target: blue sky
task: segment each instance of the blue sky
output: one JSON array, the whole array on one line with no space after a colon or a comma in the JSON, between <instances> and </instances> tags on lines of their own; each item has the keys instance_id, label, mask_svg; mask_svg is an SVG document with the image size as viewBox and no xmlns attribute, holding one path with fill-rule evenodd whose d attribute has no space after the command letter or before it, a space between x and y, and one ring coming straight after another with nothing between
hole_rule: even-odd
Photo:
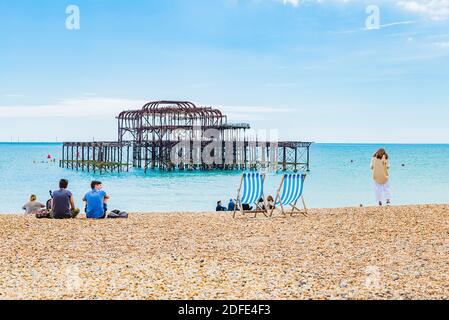
<instances>
[{"instance_id":1,"label":"blue sky","mask_svg":"<svg viewBox=\"0 0 449 320\"><path fill-rule=\"evenodd\" d=\"M146 101L165 99L189 100L201 105L212 105L222 108L230 117L231 121L247 121L260 129L280 129L280 138L321 142L360 142L449 143L449 76L449 0L389 1L311 0L298 2L294 0L204 0L126 1L80 0L66 1L44 0L0 1L0 141L35 141L116 139L116 115L121 109L138 108ZM80 30L67 30L66 25L66 7L72 4L80 8ZM375 4L380 10L380 29L367 30L365 23L368 17L366 6Z\"/></svg>"}]
</instances>

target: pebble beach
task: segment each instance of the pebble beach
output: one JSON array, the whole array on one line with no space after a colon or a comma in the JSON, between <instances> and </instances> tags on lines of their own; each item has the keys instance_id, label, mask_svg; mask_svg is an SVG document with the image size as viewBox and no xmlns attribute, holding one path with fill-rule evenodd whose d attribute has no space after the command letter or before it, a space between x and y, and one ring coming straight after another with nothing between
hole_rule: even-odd
<instances>
[{"instance_id":1,"label":"pebble beach","mask_svg":"<svg viewBox=\"0 0 449 320\"><path fill-rule=\"evenodd\" d=\"M82 217L68 221L38 220L32 216L14 215L0 215L0 299L329 299L449 299L449 204L371 208L311 209L308 216L282 217L278 215L272 219L243 217L233 220L227 213L181 213L133 214L126 220L89 221Z\"/></svg>"}]
</instances>

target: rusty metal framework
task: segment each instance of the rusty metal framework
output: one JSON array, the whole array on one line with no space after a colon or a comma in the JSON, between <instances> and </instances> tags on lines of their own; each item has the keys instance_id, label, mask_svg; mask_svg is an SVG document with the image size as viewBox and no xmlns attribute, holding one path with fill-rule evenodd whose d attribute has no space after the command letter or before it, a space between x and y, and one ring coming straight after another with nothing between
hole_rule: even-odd
<instances>
[{"instance_id":1,"label":"rusty metal framework","mask_svg":"<svg viewBox=\"0 0 449 320\"><path fill-rule=\"evenodd\" d=\"M246 123L233 124L228 122L228 118L218 109L210 107L198 107L189 101L156 101L145 104L141 109L123 111L117 116L118 126L118 142L98 142L86 143L68 142L64 143L61 166L78 170L97 170L99 165L100 171L128 170L130 166L142 168L146 171L155 169L168 170L212 170L216 169L229 170L259 169L267 166L268 153L275 148L278 156L275 163L269 163L278 170L289 171L310 170L310 142L278 142L274 145L254 143L247 135L250 125ZM219 143L220 151L212 151L215 161L207 162L202 160L201 156L211 142ZM184 156L182 161L173 163L173 154ZM178 147L181 141L189 141L188 147L182 150ZM232 155L232 161L227 160L225 155ZM192 147L196 143L197 148Z\"/></svg>"}]
</instances>

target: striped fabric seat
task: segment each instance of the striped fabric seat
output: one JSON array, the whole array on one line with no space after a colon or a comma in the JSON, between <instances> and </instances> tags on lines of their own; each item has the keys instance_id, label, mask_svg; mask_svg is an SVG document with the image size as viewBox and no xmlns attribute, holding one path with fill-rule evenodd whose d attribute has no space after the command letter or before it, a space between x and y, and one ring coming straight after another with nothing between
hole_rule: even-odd
<instances>
[{"instance_id":1,"label":"striped fabric seat","mask_svg":"<svg viewBox=\"0 0 449 320\"><path fill-rule=\"evenodd\" d=\"M243 176L243 188L241 192L242 196L240 200L241 204L251 204L256 203L259 199L263 198L264 190L264 175L259 173L244 173Z\"/></svg>"},{"instance_id":2,"label":"striped fabric seat","mask_svg":"<svg viewBox=\"0 0 449 320\"><path fill-rule=\"evenodd\" d=\"M285 205L295 204L301 197L303 193L304 183L306 175L303 173L299 174L288 174L284 175L283 183L282 192L280 199L276 202L276 206L280 204Z\"/></svg>"},{"instance_id":3,"label":"striped fabric seat","mask_svg":"<svg viewBox=\"0 0 449 320\"><path fill-rule=\"evenodd\" d=\"M266 203L264 195L264 191L265 173L244 173L241 178L240 186L238 190L238 194L235 200L236 204L233 215L234 219L238 210L243 215L249 212L254 213L254 217L257 217L257 214L261 212L268 218L268 212L266 207ZM262 198L262 204L258 201Z\"/></svg>"},{"instance_id":4,"label":"striped fabric seat","mask_svg":"<svg viewBox=\"0 0 449 320\"><path fill-rule=\"evenodd\" d=\"M305 180L307 175L304 173L299 173L297 174L284 174L283 178L277 193L276 198L273 203L270 207L271 208L270 217L271 217L276 209L279 209L284 215L286 212L286 207L289 206L293 209L289 212L293 216L294 212L298 212L307 217L308 213L303 193ZM305 210L298 209L297 204L300 199L302 203Z\"/></svg>"}]
</instances>

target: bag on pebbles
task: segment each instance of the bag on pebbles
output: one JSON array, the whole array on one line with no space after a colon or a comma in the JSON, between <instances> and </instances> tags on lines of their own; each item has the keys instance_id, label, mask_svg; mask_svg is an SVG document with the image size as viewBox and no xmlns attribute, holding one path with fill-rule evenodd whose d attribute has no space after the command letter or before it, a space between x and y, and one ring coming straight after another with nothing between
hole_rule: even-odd
<instances>
[{"instance_id":1,"label":"bag on pebbles","mask_svg":"<svg viewBox=\"0 0 449 320\"><path fill-rule=\"evenodd\" d=\"M129 215L128 214L127 212L118 210L113 210L108 214L107 218L116 219L118 218L127 219Z\"/></svg>"}]
</instances>

